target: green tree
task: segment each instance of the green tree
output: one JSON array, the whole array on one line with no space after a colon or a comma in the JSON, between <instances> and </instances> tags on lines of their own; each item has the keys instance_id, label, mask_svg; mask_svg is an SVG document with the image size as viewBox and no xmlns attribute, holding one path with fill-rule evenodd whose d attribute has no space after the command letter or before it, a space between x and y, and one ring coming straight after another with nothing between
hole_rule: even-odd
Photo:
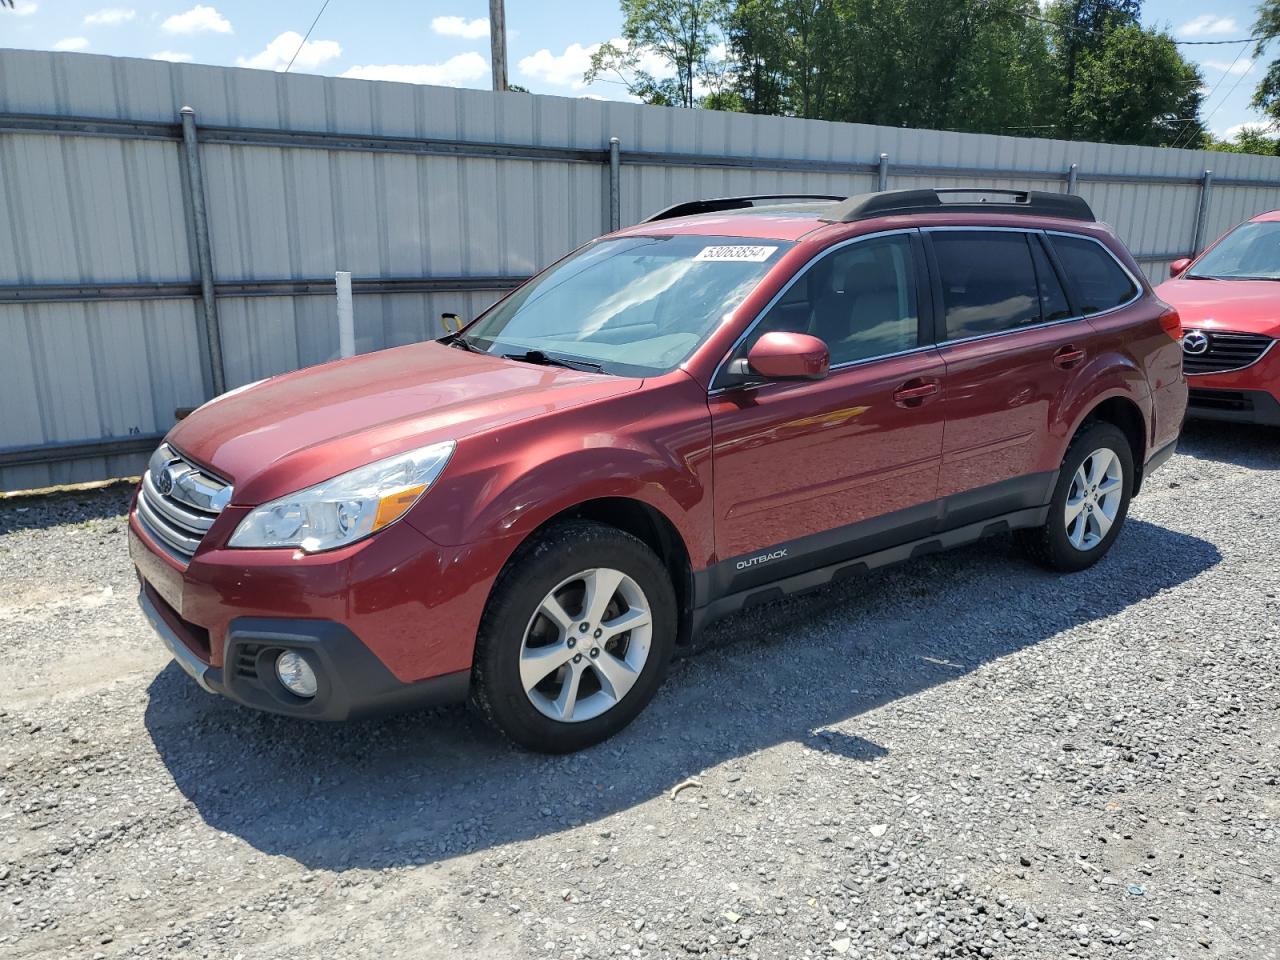
<instances>
[{"instance_id":1,"label":"green tree","mask_svg":"<svg viewBox=\"0 0 1280 960\"><path fill-rule=\"evenodd\" d=\"M1048 18L1056 27L1055 47L1064 103L1071 104L1080 81L1079 74L1081 60L1087 55L1098 55L1109 31L1115 27L1138 24L1141 8L1141 0L1056 0L1047 7ZM1061 134L1069 138L1074 135L1075 120L1069 110L1064 114Z\"/></svg>"},{"instance_id":2,"label":"green tree","mask_svg":"<svg viewBox=\"0 0 1280 960\"><path fill-rule=\"evenodd\" d=\"M1068 129L1081 138L1105 142L1151 145L1171 145L1198 114L1204 96L1200 90L1203 80L1197 67L1185 60L1170 37L1130 23L1110 30L1099 47L1084 53L1079 60L1075 86L1067 105Z\"/></svg>"},{"instance_id":3,"label":"green tree","mask_svg":"<svg viewBox=\"0 0 1280 960\"><path fill-rule=\"evenodd\" d=\"M1231 141L1218 140L1209 135L1205 137L1204 149L1220 152L1274 156L1280 156L1280 140L1264 125L1246 127L1239 131Z\"/></svg>"},{"instance_id":4,"label":"green tree","mask_svg":"<svg viewBox=\"0 0 1280 960\"><path fill-rule=\"evenodd\" d=\"M1270 64L1252 99L1253 106L1262 110L1276 123L1280 123L1280 59L1275 59ZM1253 34L1263 38L1257 44L1255 51L1255 58L1263 57L1273 41L1280 37L1280 0L1262 0L1258 8L1257 19L1254 25Z\"/></svg>"},{"instance_id":5,"label":"green tree","mask_svg":"<svg viewBox=\"0 0 1280 960\"><path fill-rule=\"evenodd\" d=\"M695 105L697 88L702 80L717 81L722 75L711 57L712 49L721 42L723 22L728 12L728 0L621 0L624 21L621 33L626 46L606 42L595 53L584 78L588 83L609 74L616 75L632 94L648 103L691 107ZM646 65L655 59L662 69L653 69Z\"/></svg>"},{"instance_id":6,"label":"green tree","mask_svg":"<svg viewBox=\"0 0 1280 960\"><path fill-rule=\"evenodd\" d=\"M1061 83L1054 70L1048 27L1028 14L1039 15L1040 9L1037 0L1025 0L1011 5L1008 16L994 16L981 24L975 34L972 46L960 63L949 125L962 130L1028 136L1052 136L1058 131L1053 105L1058 103Z\"/></svg>"}]
</instances>

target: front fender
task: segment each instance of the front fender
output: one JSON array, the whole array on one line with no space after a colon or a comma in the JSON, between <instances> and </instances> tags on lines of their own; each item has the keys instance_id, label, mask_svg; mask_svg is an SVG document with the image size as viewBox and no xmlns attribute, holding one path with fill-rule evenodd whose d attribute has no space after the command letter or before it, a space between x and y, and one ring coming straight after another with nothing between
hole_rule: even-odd
<instances>
[{"instance_id":1,"label":"front fender","mask_svg":"<svg viewBox=\"0 0 1280 960\"><path fill-rule=\"evenodd\" d=\"M695 569L710 563L713 547L711 532L711 425L703 390L681 372L638 391L575 410L542 417L461 441L443 478L406 519L436 543L451 545L508 539L514 546L551 518L582 503L603 498L628 498L657 510L670 521L683 540Z\"/></svg>"}]
</instances>

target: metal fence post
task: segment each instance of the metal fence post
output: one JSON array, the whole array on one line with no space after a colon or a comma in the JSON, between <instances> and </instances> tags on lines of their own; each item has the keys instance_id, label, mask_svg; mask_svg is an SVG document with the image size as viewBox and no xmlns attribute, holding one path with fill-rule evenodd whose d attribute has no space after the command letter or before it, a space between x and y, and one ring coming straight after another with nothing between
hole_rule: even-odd
<instances>
[{"instance_id":1,"label":"metal fence post","mask_svg":"<svg viewBox=\"0 0 1280 960\"><path fill-rule=\"evenodd\" d=\"M180 110L182 129L184 158L186 163L188 192L187 201L195 233L197 264L200 278L203 324L210 366L210 378L215 396L225 392L226 388L217 308L203 177L200 162L194 108L184 105Z\"/></svg>"},{"instance_id":2,"label":"metal fence post","mask_svg":"<svg viewBox=\"0 0 1280 960\"><path fill-rule=\"evenodd\" d=\"M886 191L888 187L889 165L889 155L882 152L879 157L878 174L878 191Z\"/></svg>"},{"instance_id":3,"label":"metal fence post","mask_svg":"<svg viewBox=\"0 0 1280 960\"><path fill-rule=\"evenodd\" d=\"M609 169L610 187L609 191L610 213L610 231L616 231L621 227L620 168L620 139L612 136L609 141Z\"/></svg>"},{"instance_id":4,"label":"metal fence post","mask_svg":"<svg viewBox=\"0 0 1280 960\"><path fill-rule=\"evenodd\" d=\"M1071 163L1068 170L1067 177L1067 194L1074 195L1078 193L1078 164Z\"/></svg>"},{"instance_id":5,"label":"metal fence post","mask_svg":"<svg viewBox=\"0 0 1280 960\"><path fill-rule=\"evenodd\" d=\"M1201 189L1193 242L1192 255L1197 255L1202 252L1213 180L1213 171L1206 169L1201 180Z\"/></svg>"},{"instance_id":6,"label":"metal fence post","mask_svg":"<svg viewBox=\"0 0 1280 960\"><path fill-rule=\"evenodd\" d=\"M337 318L339 341L339 356L343 358L353 357L355 353L355 340L351 273L347 271L335 271Z\"/></svg>"}]
</instances>

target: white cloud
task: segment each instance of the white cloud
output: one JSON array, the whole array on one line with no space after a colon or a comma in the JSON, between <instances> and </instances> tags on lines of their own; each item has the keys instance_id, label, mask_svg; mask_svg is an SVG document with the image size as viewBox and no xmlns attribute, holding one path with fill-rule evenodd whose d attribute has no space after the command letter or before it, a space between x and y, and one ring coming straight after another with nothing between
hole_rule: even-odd
<instances>
[{"instance_id":1,"label":"white cloud","mask_svg":"<svg viewBox=\"0 0 1280 960\"><path fill-rule=\"evenodd\" d=\"M459 16L441 16L433 18L431 25L433 31L440 35L458 37L466 39L479 39L489 36L489 22L487 18L474 19L469 21Z\"/></svg>"},{"instance_id":2,"label":"white cloud","mask_svg":"<svg viewBox=\"0 0 1280 960\"><path fill-rule=\"evenodd\" d=\"M294 31L285 31L271 41L264 50L250 58L237 57L237 66L283 71L291 61L299 68L314 68L341 56L341 46L337 41L327 40L303 41L303 36Z\"/></svg>"},{"instance_id":3,"label":"white cloud","mask_svg":"<svg viewBox=\"0 0 1280 960\"><path fill-rule=\"evenodd\" d=\"M33 15L39 9L39 5L31 0L18 0L12 12L15 16L26 16Z\"/></svg>"},{"instance_id":4,"label":"white cloud","mask_svg":"<svg viewBox=\"0 0 1280 960\"><path fill-rule=\"evenodd\" d=\"M1220 17L1210 14L1203 14L1181 25L1177 30L1177 36L1192 37L1204 35L1216 35L1237 33L1240 29L1234 19L1230 17Z\"/></svg>"},{"instance_id":5,"label":"white cloud","mask_svg":"<svg viewBox=\"0 0 1280 960\"><path fill-rule=\"evenodd\" d=\"M553 85L581 89L587 85L582 78L590 66L591 58L600 47L600 43L583 46L574 42L566 48L563 54L557 55L545 48L519 60L518 69L524 76ZM661 78L672 76L674 72L668 63L654 53L647 51L640 58L638 68L656 77ZM609 42L624 52L629 47L625 39L615 38Z\"/></svg>"},{"instance_id":6,"label":"white cloud","mask_svg":"<svg viewBox=\"0 0 1280 960\"><path fill-rule=\"evenodd\" d=\"M440 64L354 66L342 73L341 77L350 78L448 86L463 86L489 76L490 66L486 58L475 52L468 52L453 57Z\"/></svg>"},{"instance_id":7,"label":"white cloud","mask_svg":"<svg viewBox=\"0 0 1280 960\"><path fill-rule=\"evenodd\" d=\"M89 47L89 41L83 37L68 37L60 40L53 44L52 49L55 51L62 51L66 52L75 51L81 51Z\"/></svg>"},{"instance_id":8,"label":"white cloud","mask_svg":"<svg viewBox=\"0 0 1280 960\"><path fill-rule=\"evenodd\" d=\"M167 32L177 34L191 34L201 32L211 32L228 34L232 33L231 23L214 8L198 4L190 10L168 17L161 25L161 29Z\"/></svg>"},{"instance_id":9,"label":"white cloud","mask_svg":"<svg viewBox=\"0 0 1280 960\"><path fill-rule=\"evenodd\" d=\"M150 59L180 63L187 63L192 62L194 58L192 54L182 52L168 51L158 51L150 55Z\"/></svg>"},{"instance_id":10,"label":"white cloud","mask_svg":"<svg viewBox=\"0 0 1280 960\"><path fill-rule=\"evenodd\" d=\"M1241 76L1250 72L1255 64L1251 61L1238 61L1234 63L1228 61L1206 60L1202 64L1208 68L1224 73L1237 76Z\"/></svg>"},{"instance_id":11,"label":"white cloud","mask_svg":"<svg viewBox=\"0 0 1280 960\"><path fill-rule=\"evenodd\" d=\"M89 26L110 25L116 25L133 20L136 16L136 11L132 9L118 8L106 8L84 16L84 24Z\"/></svg>"},{"instance_id":12,"label":"white cloud","mask_svg":"<svg viewBox=\"0 0 1280 960\"><path fill-rule=\"evenodd\" d=\"M574 42L566 48L563 54L555 55L546 47L518 61L518 70L525 76L556 86L566 86L576 89L586 86L583 80L584 73L589 69L592 55L600 48L599 42L586 47Z\"/></svg>"}]
</instances>

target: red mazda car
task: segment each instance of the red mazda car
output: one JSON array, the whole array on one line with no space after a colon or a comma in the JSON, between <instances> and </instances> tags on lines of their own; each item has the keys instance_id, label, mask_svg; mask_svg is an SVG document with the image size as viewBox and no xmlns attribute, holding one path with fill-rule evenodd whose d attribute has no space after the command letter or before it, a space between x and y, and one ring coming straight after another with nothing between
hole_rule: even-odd
<instances>
[{"instance_id":1,"label":"red mazda car","mask_svg":"<svg viewBox=\"0 0 1280 960\"><path fill-rule=\"evenodd\" d=\"M1184 259L1171 264L1171 278L1160 286L1156 293L1179 310L1185 329L1183 340L1184 368L1190 383L1189 414L1194 417L1280 426L1280 349L1274 349L1280 334L1280 211L1271 211L1235 227L1194 260Z\"/></svg>"},{"instance_id":2,"label":"red mazda car","mask_svg":"<svg viewBox=\"0 0 1280 960\"><path fill-rule=\"evenodd\" d=\"M523 285L456 334L279 376L216 398L177 425L153 457L130 514L129 539L145 613L178 662L204 688L256 709L329 720L471 696L507 736L529 748L564 752L602 740L628 723L656 693L671 659L712 618L915 556L1013 531L1036 561L1064 573L1089 567L1112 547L1143 479L1172 453L1187 403L1177 314L1154 296L1127 250L1078 197L1055 194L917 190L771 204L769 197L687 203L581 248Z\"/></svg>"}]
</instances>

